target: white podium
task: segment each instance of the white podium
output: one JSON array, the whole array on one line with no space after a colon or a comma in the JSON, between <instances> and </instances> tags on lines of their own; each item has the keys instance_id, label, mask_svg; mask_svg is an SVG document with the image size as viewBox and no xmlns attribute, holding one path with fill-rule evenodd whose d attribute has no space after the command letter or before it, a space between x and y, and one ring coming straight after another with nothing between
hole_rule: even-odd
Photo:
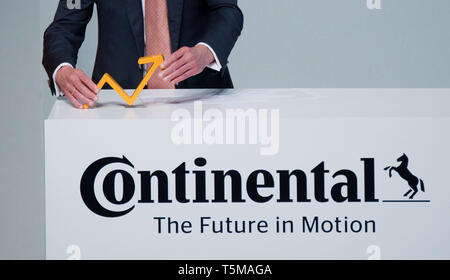
<instances>
[{"instance_id":1,"label":"white podium","mask_svg":"<svg viewBox=\"0 0 450 280\"><path fill-rule=\"evenodd\" d=\"M248 90L205 90L143 91L134 106L130 107L113 91L102 90L97 107L86 110L75 109L64 99L57 100L45 125L46 195L46 249L48 259L342 259L450 258L450 187L448 178L450 167L450 89L252 89Z\"/></svg>"}]
</instances>

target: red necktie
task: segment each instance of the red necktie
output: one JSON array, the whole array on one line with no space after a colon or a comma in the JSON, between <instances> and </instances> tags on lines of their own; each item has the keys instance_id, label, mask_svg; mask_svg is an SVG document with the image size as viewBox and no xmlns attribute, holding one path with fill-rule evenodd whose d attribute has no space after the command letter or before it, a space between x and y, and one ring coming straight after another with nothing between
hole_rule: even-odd
<instances>
[{"instance_id":1,"label":"red necktie","mask_svg":"<svg viewBox=\"0 0 450 280\"><path fill-rule=\"evenodd\" d=\"M163 55L165 59L171 54L170 35L168 23L167 0L145 0L145 17L146 39L146 56ZM158 68L147 83L149 89L175 89L174 85L164 81L158 77L161 68Z\"/></svg>"}]
</instances>

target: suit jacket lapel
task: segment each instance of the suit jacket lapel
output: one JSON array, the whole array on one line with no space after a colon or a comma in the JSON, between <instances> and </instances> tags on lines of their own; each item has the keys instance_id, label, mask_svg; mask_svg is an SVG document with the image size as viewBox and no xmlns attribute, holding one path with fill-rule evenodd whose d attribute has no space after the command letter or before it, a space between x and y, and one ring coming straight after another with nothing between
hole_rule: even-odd
<instances>
[{"instance_id":1,"label":"suit jacket lapel","mask_svg":"<svg viewBox=\"0 0 450 280\"><path fill-rule=\"evenodd\" d=\"M139 57L145 56L144 55L145 50L144 31L143 13L142 0L128 0L127 8L128 10L128 17L131 29L136 42Z\"/></svg>"},{"instance_id":2,"label":"suit jacket lapel","mask_svg":"<svg viewBox=\"0 0 450 280\"><path fill-rule=\"evenodd\" d=\"M182 19L184 0L167 0L168 16L169 26L171 41L171 46L172 52L175 52L179 47L180 32Z\"/></svg>"}]
</instances>

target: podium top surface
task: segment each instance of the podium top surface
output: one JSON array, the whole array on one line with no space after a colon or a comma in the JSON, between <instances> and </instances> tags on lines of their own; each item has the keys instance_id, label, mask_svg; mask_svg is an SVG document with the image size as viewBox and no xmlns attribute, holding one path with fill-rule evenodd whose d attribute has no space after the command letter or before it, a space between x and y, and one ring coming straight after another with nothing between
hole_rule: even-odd
<instances>
[{"instance_id":1,"label":"podium top surface","mask_svg":"<svg viewBox=\"0 0 450 280\"><path fill-rule=\"evenodd\" d=\"M201 105L202 110L215 109L221 110L232 109L280 109L280 117L320 118L355 117L450 117L450 89L235 89L231 90L205 89L191 89L187 90L143 90L133 106L128 106L114 90L102 90L99 94L99 101L93 108L80 110L75 108L64 98L57 99L47 120L61 120L70 119L74 120L105 119L170 119L172 112L176 109L186 109L192 111L194 104ZM132 91L126 91L131 95Z\"/></svg>"}]
</instances>

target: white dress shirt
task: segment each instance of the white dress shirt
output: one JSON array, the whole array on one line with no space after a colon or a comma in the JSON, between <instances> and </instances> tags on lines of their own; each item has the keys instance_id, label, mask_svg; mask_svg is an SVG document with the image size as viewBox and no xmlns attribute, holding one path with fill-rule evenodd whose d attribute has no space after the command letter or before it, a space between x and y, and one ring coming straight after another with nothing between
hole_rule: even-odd
<instances>
[{"instance_id":1,"label":"white dress shirt","mask_svg":"<svg viewBox=\"0 0 450 280\"><path fill-rule=\"evenodd\" d=\"M214 50L207 44L203 42L200 42L196 45L203 45L207 47L210 50L214 57L214 62L207 66L209 68L216 71L221 71L222 67L218 58ZM54 82L54 84L56 91L57 96L63 96L63 94L57 84L55 80L56 74L63 66L66 66L75 67L69 63L65 62L63 63L62 63L57 67L53 73L52 77ZM145 0L142 0L143 13L144 21L144 40L146 40L145 23ZM144 70L144 75L146 74Z\"/></svg>"}]
</instances>

